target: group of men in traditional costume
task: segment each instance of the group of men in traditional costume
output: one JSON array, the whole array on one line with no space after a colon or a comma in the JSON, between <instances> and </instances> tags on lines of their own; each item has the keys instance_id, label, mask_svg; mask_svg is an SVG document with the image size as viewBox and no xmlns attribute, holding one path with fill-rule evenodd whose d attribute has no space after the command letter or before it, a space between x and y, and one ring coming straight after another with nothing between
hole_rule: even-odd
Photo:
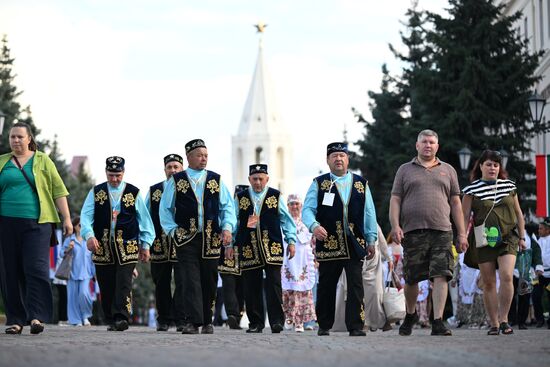
<instances>
[{"instance_id":1,"label":"group of men in traditional costume","mask_svg":"<svg viewBox=\"0 0 550 367\"><path fill-rule=\"evenodd\" d=\"M249 321L248 333L261 333L265 325L264 290L267 304L267 313L272 333L281 333L285 318L282 307L281 270L284 256L294 257L297 229L280 191L268 186L269 177L267 164L254 164L249 167L249 187L242 187L232 196L220 175L207 169L208 151L203 139L195 139L185 145L188 168L183 170L183 158L175 153L164 158L166 180L151 186L145 203L135 186L123 181L125 160L121 157L108 157L106 164L107 181L94 187L87 197L82 210L82 231L97 267L99 285L102 291L102 307L110 330L122 331L127 329L131 310L132 273L138 260L150 261L158 313L158 331L166 331L173 322L182 334L213 334L212 316L219 270L232 296L238 280L243 282L246 311ZM328 335L334 321L336 285L342 270L346 270L347 284L346 324L351 337L364 335L363 290L361 272L363 259L372 257L377 236L376 216L369 188L365 179L348 171L349 158L346 143L330 143L327 148L327 162L330 172L315 178L308 191L303 206L303 222L316 238L316 257L319 264L319 280L316 310L320 336ZM227 304L228 324L235 329L239 328L241 310L235 298L229 295ZM175 293L171 291L172 273L176 284Z\"/></svg>"}]
</instances>

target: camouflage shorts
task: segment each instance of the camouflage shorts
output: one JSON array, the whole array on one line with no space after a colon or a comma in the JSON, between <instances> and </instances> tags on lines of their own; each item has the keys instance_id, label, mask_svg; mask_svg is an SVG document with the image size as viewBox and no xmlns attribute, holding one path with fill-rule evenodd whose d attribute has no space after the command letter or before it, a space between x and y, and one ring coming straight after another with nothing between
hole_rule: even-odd
<instances>
[{"instance_id":1,"label":"camouflage shorts","mask_svg":"<svg viewBox=\"0 0 550 367\"><path fill-rule=\"evenodd\" d=\"M403 271L406 284L414 284L430 278L446 276L449 281L453 274L452 231L442 231L423 229L411 231L406 233L402 242L404 254L403 259Z\"/></svg>"}]
</instances>

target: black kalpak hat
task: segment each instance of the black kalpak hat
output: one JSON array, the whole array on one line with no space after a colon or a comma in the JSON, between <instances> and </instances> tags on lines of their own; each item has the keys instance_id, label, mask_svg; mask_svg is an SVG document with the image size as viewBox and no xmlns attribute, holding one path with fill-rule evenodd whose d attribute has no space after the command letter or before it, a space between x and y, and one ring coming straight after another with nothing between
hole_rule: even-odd
<instances>
[{"instance_id":1,"label":"black kalpak hat","mask_svg":"<svg viewBox=\"0 0 550 367\"><path fill-rule=\"evenodd\" d=\"M195 139L186 143L185 147L186 153L186 154L197 148L202 148L200 147L206 148L205 142L201 139Z\"/></svg>"},{"instance_id":2,"label":"black kalpak hat","mask_svg":"<svg viewBox=\"0 0 550 367\"><path fill-rule=\"evenodd\" d=\"M249 166L249 176L251 176L254 174L261 173L268 174L268 166L265 164L255 164Z\"/></svg>"},{"instance_id":3,"label":"black kalpak hat","mask_svg":"<svg viewBox=\"0 0 550 367\"><path fill-rule=\"evenodd\" d=\"M124 171L125 159L121 157L117 156L111 156L106 159L106 170L112 172L122 172Z\"/></svg>"},{"instance_id":4,"label":"black kalpak hat","mask_svg":"<svg viewBox=\"0 0 550 367\"><path fill-rule=\"evenodd\" d=\"M348 154L348 147L347 143L341 142L334 142L327 145L327 155L328 157L331 153L338 152L343 152L347 154Z\"/></svg>"},{"instance_id":5,"label":"black kalpak hat","mask_svg":"<svg viewBox=\"0 0 550 367\"><path fill-rule=\"evenodd\" d=\"M546 217L541 223L541 224L547 226L545 227L550 227L550 217Z\"/></svg>"},{"instance_id":6,"label":"black kalpak hat","mask_svg":"<svg viewBox=\"0 0 550 367\"><path fill-rule=\"evenodd\" d=\"M170 154L164 157L164 165L169 164L167 163L172 162L174 161L183 164L183 159L180 155L176 154Z\"/></svg>"}]
</instances>

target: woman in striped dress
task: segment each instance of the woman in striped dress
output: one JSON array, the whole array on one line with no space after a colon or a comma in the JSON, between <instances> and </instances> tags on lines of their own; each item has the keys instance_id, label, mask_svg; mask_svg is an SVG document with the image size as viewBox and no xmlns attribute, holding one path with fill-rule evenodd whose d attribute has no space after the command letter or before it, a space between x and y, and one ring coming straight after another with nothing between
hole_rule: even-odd
<instances>
[{"instance_id":1,"label":"woman in striped dress","mask_svg":"<svg viewBox=\"0 0 550 367\"><path fill-rule=\"evenodd\" d=\"M524 237L525 229L525 223L518 199L515 183L507 178L507 172L501 167L502 159L499 152L486 150L476 162L470 176L472 183L463 189L464 194L462 204L466 224L473 215L473 226L468 239L469 246L466 258L478 263L483 285L483 296L485 308L490 321L489 335L512 334L513 330L508 323L508 314L514 292L513 283L513 273L518 247L523 249L525 245ZM496 281L496 272L497 268L499 273L500 287L497 296ZM480 232L476 235L474 227L485 224L485 230Z\"/></svg>"}]
</instances>

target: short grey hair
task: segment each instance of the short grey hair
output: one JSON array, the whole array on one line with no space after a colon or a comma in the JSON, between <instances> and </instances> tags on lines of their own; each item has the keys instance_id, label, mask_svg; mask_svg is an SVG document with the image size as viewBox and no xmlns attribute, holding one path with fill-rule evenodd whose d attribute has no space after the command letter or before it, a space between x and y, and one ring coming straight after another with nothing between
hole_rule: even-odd
<instances>
[{"instance_id":1,"label":"short grey hair","mask_svg":"<svg viewBox=\"0 0 550 367\"><path fill-rule=\"evenodd\" d=\"M436 138L437 141L438 139L438 134L434 131L430 129L427 129L423 130L418 134L417 141L419 141L421 140L423 136L432 136Z\"/></svg>"}]
</instances>

